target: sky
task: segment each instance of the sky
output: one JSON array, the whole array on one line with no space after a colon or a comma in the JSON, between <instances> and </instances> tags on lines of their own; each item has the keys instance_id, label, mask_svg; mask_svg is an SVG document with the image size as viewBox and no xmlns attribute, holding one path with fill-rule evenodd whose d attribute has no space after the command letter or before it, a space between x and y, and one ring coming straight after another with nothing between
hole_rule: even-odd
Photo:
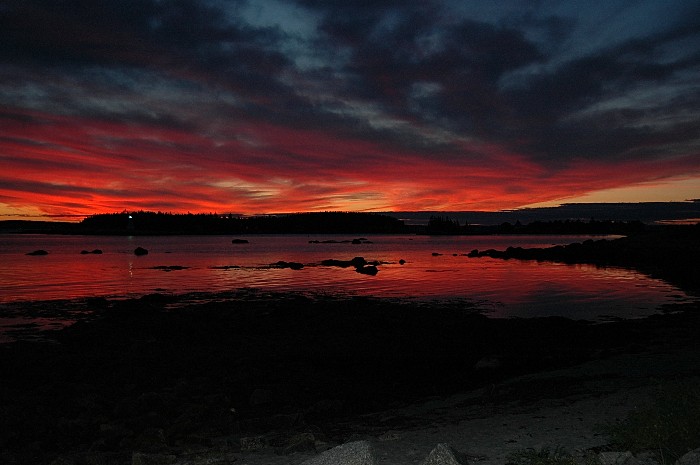
<instances>
[{"instance_id":1,"label":"sky","mask_svg":"<svg viewBox=\"0 0 700 465\"><path fill-rule=\"evenodd\" d=\"M576 202L680 201L700 197L700 3L684 0L536 1L396 0L4 0L0 10L0 218L65 218L128 210L254 214L311 211L490 211Z\"/></svg>"}]
</instances>

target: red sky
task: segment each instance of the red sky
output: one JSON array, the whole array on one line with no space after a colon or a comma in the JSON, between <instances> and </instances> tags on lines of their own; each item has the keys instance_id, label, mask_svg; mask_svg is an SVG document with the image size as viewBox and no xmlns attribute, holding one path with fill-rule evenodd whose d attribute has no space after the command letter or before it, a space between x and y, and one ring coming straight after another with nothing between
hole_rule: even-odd
<instances>
[{"instance_id":1,"label":"red sky","mask_svg":"<svg viewBox=\"0 0 700 465\"><path fill-rule=\"evenodd\" d=\"M76 2L12 1L0 11L0 26L7 36L0 47L0 218L35 218L141 209L175 212L261 213L333 210L370 211L447 210L495 210L578 201L679 201L700 196L700 7L681 1L674 7L654 1L612 1L603 8L563 3L555 7L512 1L495 8L448 1L429 2L419 7L393 1L366 2L264 1L256 3L178 1L96 1L80 8Z\"/></svg>"}]
</instances>

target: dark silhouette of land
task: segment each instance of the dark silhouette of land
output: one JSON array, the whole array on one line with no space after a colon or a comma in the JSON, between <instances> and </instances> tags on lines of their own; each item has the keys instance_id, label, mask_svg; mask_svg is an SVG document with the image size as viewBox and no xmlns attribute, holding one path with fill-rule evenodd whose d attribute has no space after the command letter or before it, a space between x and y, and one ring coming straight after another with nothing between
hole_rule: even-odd
<instances>
[{"instance_id":1,"label":"dark silhouette of land","mask_svg":"<svg viewBox=\"0 0 700 465\"><path fill-rule=\"evenodd\" d=\"M480 225L461 222L446 215L432 215L426 225L408 224L394 216L374 213L342 212L321 212L272 215L244 216L211 214L176 214L157 212L139 211L92 215L77 223L11 220L0 222L0 232L13 233L77 234L90 235L176 235L180 234L197 235L308 234L416 234L449 235L520 234L628 234L641 231L646 225L638 220L625 221L603 220L568 220L536 221L526 224L505 222L493 225Z\"/></svg>"}]
</instances>

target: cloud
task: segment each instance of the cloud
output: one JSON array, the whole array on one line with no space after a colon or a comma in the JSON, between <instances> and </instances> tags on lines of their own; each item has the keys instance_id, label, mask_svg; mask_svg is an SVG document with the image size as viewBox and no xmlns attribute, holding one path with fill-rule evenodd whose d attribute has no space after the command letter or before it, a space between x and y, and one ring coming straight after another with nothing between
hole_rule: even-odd
<instances>
[{"instance_id":1,"label":"cloud","mask_svg":"<svg viewBox=\"0 0 700 465\"><path fill-rule=\"evenodd\" d=\"M76 198L91 208L108 208L123 203L150 208L181 205L183 210L255 212L325 209L446 209L507 208L667 177L700 175L700 113L700 7L679 1L662 8L655 2L612 1L599 9L570 2L504 2L497 8L484 4L433 0L416 5L394 0L368 1L262 0L258 2L208 0L95 0L13 0L0 7L0 94L2 134L0 152L5 173L0 188L5 203L38 201L44 209L75 209Z\"/></svg>"}]
</instances>

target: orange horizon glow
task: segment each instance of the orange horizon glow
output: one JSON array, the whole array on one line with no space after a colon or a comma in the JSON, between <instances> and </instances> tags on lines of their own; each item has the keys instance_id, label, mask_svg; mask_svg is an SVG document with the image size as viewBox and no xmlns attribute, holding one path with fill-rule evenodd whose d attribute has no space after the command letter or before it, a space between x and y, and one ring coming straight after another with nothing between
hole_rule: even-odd
<instances>
[{"instance_id":1,"label":"orange horizon glow","mask_svg":"<svg viewBox=\"0 0 700 465\"><path fill-rule=\"evenodd\" d=\"M632 161L614 164L599 162L573 163L554 171L500 145L469 141L433 159L421 153L397 149L381 142L343 138L314 131L267 124L245 124L214 136L166 128L134 126L130 124L15 110L16 114L37 120L42 124L9 123L6 127L15 137L0 140L0 151L5 154L0 182L0 218L34 217L81 218L94 214L144 210L183 213L259 214L328 211L498 211L592 196L597 191L630 189L654 179L662 186L667 180L684 183L690 190L660 201L686 201L699 184L700 174L675 180L677 173L698 171L698 156L677 157L664 163Z\"/></svg>"}]
</instances>

